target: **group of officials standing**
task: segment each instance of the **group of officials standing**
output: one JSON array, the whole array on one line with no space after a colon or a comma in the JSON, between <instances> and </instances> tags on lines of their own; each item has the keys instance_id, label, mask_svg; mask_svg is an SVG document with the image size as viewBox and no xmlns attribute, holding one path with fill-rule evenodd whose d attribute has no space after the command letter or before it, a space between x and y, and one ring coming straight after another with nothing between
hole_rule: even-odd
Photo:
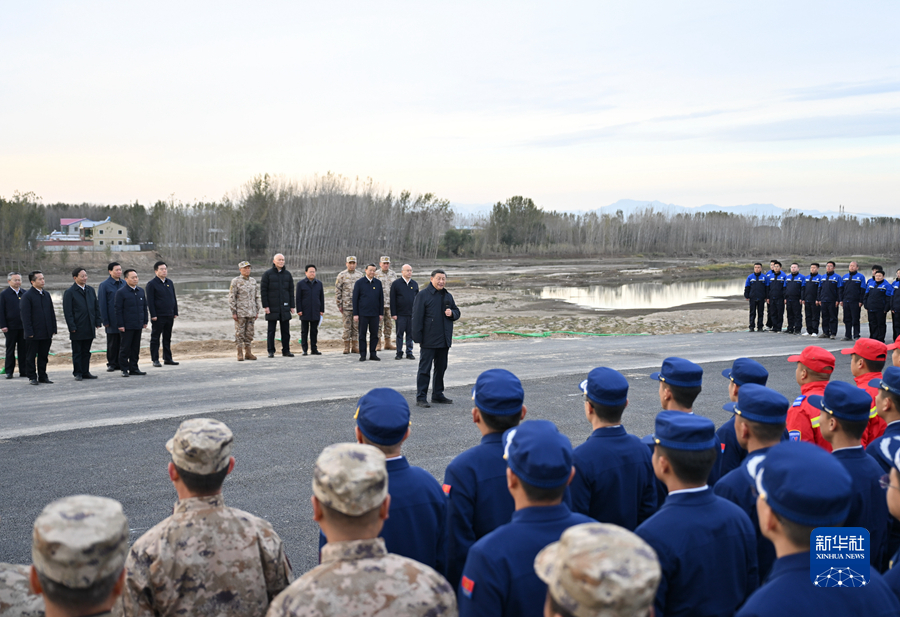
<instances>
[{"instance_id":1,"label":"group of officials standing","mask_svg":"<svg viewBox=\"0 0 900 617\"><path fill-rule=\"evenodd\" d=\"M750 315L749 330L779 332L818 338L820 321L824 338L835 339L838 333L838 312L842 307L845 330L844 341L859 339L861 335L860 317L863 307L868 312L869 338L884 342L886 335L886 314L892 313L893 340L900 336L900 268L893 282L886 280L883 266L876 264L871 267L871 279L859 272L857 261L850 262L847 273L840 275L835 271L836 265L834 261L827 262L825 272L819 273L820 263L811 263L809 276L800 273L798 263L791 263L789 272L783 272L781 261L771 260L769 272L763 273L761 263L754 264L754 270L745 281L744 296L749 302ZM785 310L787 314L787 327L783 331ZM762 327L764 310L766 314L766 327ZM805 311L806 331L802 326Z\"/></svg>"}]
</instances>

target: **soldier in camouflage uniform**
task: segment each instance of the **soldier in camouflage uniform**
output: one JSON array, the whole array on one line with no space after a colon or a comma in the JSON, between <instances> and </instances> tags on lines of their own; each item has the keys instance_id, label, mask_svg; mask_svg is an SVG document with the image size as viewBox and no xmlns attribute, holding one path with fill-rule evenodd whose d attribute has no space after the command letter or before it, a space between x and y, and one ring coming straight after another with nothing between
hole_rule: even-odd
<instances>
[{"instance_id":1,"label":"soldier in camouflage uniform","mask_svg":"<svg viewBox=\"0 0 900 617\"><path fill-rule=\"evenodd\" d=\"M42 597L31 594L29 579L30 566L4 563L0 563L0 617L44 617L44 603Z\"/></svg>"},{"instance_id":2,"label":"soldier in camouflage uniform","mask_svg":"<svg viewBox=\"0 0 900 617\"><path fill-rule=\"evenodd\" d=\"M382 283L384 298L384 317L379 324L379 340L376 351L382 350L382 346L386 350L393 350L397 348L391 343L390 339L392 332L392 324L393 320L390 317L390 288L392 284L397 277L396 273L390 269L390 256L382 256L380 260L380 269L376 274L375 278L379 279Z\"/></svg>"},{"instance_id":3,"label":"soldier in camouflage uniform","mask_svg":"<svg viewBox=\"0 0 900 617\"><path fill-rule=\"evenodd\" d=\"M243 261L238 266L241 274L231 281L229 292L229 305L235 325L235 339L237 347L237 360L257 360L251 348L255 332L255 322L260 311L259 288L256 280L250 277L251 267L249 261Z\"/></svg>"},{"instance_id":4,"label":"soldier in camouflage uniform","mask_svg":"<svg viewBox=\"0 0 900 617\"><path fill-rule=\"evenodd\" d=\"M168 472L179 498L172 515L152 528L136 541L128 555L126 588L116 614L128 616L181 615L196 617L257 617L264 614L271 600L289 585L292 579L291 569L280 538L268 522L241 510L225 507L220 485L235 466L232 452L233 434L225 424L211 419L199 418L184 421L166 447L172 457Z\"/></svg>"},{"instance_id":5,"label":"soldier in camouflage uniform","mask_svg":"<svg viewBox=\"0 0 900 617\"><path fill-rule=\"evenodd\" d=\"M534 562L535 573L548 587L544 614L549 616L569 614L579 617L643 617L650 613L661 577L661 568L655 551L637 535L616 525L600 523L585 523L568 528L562 535L560 540L545 547L537 556Z\"/></svg>"},{"instance_id":6,"label":"soldier in camouflage uniform","mask_svg":"<svg viewBox=\"0 0 900 617\"><path fill-rule=\"evenodd\" d=\"M31 583L32 591L42 595L47 614L60 615L89 615L93 617L107 617L122 591L125 577L124 567L130 533L128 523L120 503L109 498L79 495L58 500L47 505L35 521L33 530Z\"/></svg>"},{"instance_id":7,"label":"soldier in camouflage uniform","mask_svg":"<svg viewBox=\"0 0 900 617\"><path fill-rule=\"evenodd\" d=\"M349 354L352 346L353 353L358 353L358 324L353 318L352 294L355 283L363 276L362 272L356 270L357 258L353 256L347 256L347 269L338 274L335 284L335 294L337 307L342 316L343 327L342 338L344 345L343 354Z\"/></svg>"},{"instance_id":8,"label":"soldier in camouflage uniform","mask_svg":"<svg viewBox=\"0 0 900 617\"><path fill-rule=\"evenodd\" d=\"M365 617L375 615L389 615L393 617L456 616L458 612L454 591L446 579L429 567L408 558L386 552L384 539L378 537L390 506L386 460L381 451L369 445L343 443L326 447L316 461L313 482L313 515L329 541L322 549L321 564L298 579L273 602L266 617ZM337 537L350 539L337 541Z\"/></svg>"}]
</instances>

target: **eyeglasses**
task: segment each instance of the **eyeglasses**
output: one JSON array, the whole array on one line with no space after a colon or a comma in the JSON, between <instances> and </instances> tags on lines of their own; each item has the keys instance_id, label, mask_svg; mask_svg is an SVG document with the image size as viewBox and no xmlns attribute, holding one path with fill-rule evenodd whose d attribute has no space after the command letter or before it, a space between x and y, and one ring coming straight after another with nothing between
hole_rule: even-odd
<instances>
[{"instance_id":1,"label":"eyeglasses","mask_svg":"<svg viewBox=\"0 0 900 617\"><path fill-rule=\"evenodd\" d=\"M890 474L884 474L879 478L879 483L882 489L886 490L890 488L900 491L900 487L890 484Z\"/></svg>"}]
</instances>

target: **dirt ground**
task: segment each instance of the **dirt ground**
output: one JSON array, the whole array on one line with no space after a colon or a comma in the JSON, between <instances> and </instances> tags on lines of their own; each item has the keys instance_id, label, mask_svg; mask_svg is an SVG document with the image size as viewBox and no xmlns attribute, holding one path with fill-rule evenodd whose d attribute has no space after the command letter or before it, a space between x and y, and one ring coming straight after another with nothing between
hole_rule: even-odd
<instances>
[{"instance_id":1,"label":"dirt ground","mask_svg":"<svg viewBox=\"0 0 900 617\"><path fill-rule=\"evenodd\" d=\"M747 308L743 296L733 296L718 302L691 304L666 309L596 310L560 300L542 299L534 292L544 286L619 285L632 282L667 282L722 278L743 278L750 269L747 263L716 263L709 260L668 260L663 262L637 258L617 259L563 260L462 260L438 264L448 271L448 286L463 314L454 331L456 336L487 335L496 340L516 337L496 332L540 333L553 332L616 334L661 334L741 331L747 328ZM227 305L227 289L218 289L179 294L179 316L173 329L173 354L176 359L226 357L235 354L233 323ZM333 283L336 272L322 268L318 276L325 284L326 312L319 330L319 347L326 352L342 349L340 316L336 309ZM170 269L171 278L178 283L196 282L226 285L237 272ZM51 365L70 363L70 349L60 300L55 300L60 333L53 341ZM71 277L49 274L47 286L57 299L71 283ZM261 317L256 323L256 351L265 353L266 322ZM414 277L423 287L432 265L414 265ZM106 272L90 271L88 284L97 286L106 276ZM100 331L93 347L96 352L105 348L105 335ZM149 328L142 340L142 355L149 357ZM299 339L300 325L296 318L292 323L292 339ZM105 363L104 354L94 353L93 362ZM287 264L297 278L302 268ZM263 272L257 268L252 275L258 279ZM151 276L145 272L141 278L142 284Z\"/></svg>"}]
</instances>

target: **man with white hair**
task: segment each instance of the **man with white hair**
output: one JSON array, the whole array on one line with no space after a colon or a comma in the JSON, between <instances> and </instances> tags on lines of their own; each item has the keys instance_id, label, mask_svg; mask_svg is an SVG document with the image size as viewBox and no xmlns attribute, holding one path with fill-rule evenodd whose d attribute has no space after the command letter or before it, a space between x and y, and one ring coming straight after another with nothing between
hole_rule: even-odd
<instances>
[{"instance_id":1,"label":"man with white hair","mask_svg":"<svg viewBox=\"0 0 900 617\"><path fill-rule=\"evenodd\" d=\"M260 286L260 297L266 320L268 324L267 335L267 350L269 358L273 358L275 353L275 336L277 324L280 324L282 355L286 357L294 357L290 350L290 321L295 311L294 281L290 272L285 268L285 255L278 253L273 258L273 266L262 275Z\"/></svg>"},{"instance_id":2,"label":"man with white hair","mask_svg":"<svg viewBox=\"0 0 900 617\"><path fill-rule=\"evenodd\" d=\"M18 272L10 272L7 277L9 287L0 293L0 331L4 332L6 353L5 360L5 371L6 379L12 379L18 356L20 376L24 376L25 342L24 330L21 317L21 301L25 292L21 288L22 277Z\"/></svg>"},{"instance_id":3,"label":"man with white hair","mask_svg":"<svg viewBox=\"0 0 900 617\"><path fill-rule=\"evenodd\" d=\"M419 290L418 283L412 279L412 267L408 264L404 264L401 269L401 277L392 282L389 292L390 300L389 304L391 320L396 321L396 354L395 359L399 360L403 358L404 339L406 348L406 358L412 360L416 358L413 354L412 321L412 311L415 298Z\"/></svg>"}]
</instances>

